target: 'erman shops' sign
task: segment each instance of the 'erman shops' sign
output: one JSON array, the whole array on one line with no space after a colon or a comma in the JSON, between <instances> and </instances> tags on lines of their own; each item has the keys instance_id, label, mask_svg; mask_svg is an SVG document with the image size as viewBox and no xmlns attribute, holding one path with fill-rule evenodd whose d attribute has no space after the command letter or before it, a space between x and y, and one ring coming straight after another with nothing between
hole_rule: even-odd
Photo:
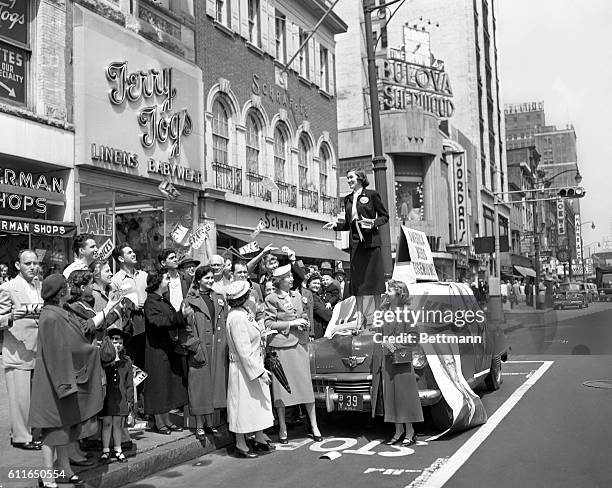
<instances>
[{"instance_id":1,"label":"'erman shops' sign","mask_svg":"<svg viewBox=\"0 0 612 488\"><path fill-rule=\"evenodd\" d=\"M449 77L443 68L414 64L404 59L404 51L394 49L390 49L387 59L377 59L379 95L382 110L402 110L412 106L419 106L425 111L441 118L450 118L454 113L455 107L451 99L453 95Z\"/></svg>"},{"instance_id":2,"label":"'erman shops' sign","mask_svg":"<svg viewBox=\"0 0 612 488\"><path fill-rule=\"evenodd\" d=\"M83 128L77 135L77 164L91 165L115 172L154 179L158 182L166 178L171 184L200 188L203 182L204 142L204 118L195 115L203 113L203 90L201 70L196 66L163 50L129 31L99 21L93 14L75 4L75 14L79 20L75 25L75 85L83 88L75 93L75 123Z\"/></svg>"}]
</instances>

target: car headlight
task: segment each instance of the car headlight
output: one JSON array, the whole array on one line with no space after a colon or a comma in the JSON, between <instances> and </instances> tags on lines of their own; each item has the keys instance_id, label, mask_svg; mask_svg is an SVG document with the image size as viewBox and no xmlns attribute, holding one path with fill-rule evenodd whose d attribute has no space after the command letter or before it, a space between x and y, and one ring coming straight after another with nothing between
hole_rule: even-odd
<instances>
[{"instance_id":1,"label":"car headlight","mask_svg":"<svg viewBox=\"0 0 612 488\"><path fill-rule=\"evenodd\" d=\"M423 351L422 347L418 346L413 349L412 354L412 364L415 369L422 369L428 364L427 357Z\"/></svg>"}]
</instances>

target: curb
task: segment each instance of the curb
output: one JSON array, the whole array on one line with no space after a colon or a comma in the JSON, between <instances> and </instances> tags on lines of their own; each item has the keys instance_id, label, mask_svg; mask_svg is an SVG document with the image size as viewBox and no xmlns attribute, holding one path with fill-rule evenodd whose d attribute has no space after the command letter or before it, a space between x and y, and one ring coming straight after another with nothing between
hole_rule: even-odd
<instances>
[{"instance_id":1,"label":"curb","mask_svg":"<svg viewBox=\"0 0 612 488\"><path fill-rule=\"evenodd\" d=\"M128 458L128 462L124 464L114 463L99 465L89 469L83 470L77 473L85 482L86 486L98 488L118 488L127 484L136 482L161 471L210 453L233 444L232 436L229 432L224 430L220 436L207 435L205 442L198 440L193 434L165 443L154 446L144 451L138 452L136 456Z\"/></svg>"}]
</instances>

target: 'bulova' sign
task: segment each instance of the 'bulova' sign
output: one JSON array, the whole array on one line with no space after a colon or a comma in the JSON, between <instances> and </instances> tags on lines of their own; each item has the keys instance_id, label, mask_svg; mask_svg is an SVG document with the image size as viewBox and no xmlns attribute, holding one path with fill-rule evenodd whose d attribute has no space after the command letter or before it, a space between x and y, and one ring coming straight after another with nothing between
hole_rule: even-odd
<instances>
[{"instance_id":1,"label":"'bulova' sign","mask_svg":"<svg viewBox=\"0 0 612 488\"><path fill-rule=\"evenodd\" d=\"M141 109L137 118L139 125L144 129L140 139L143 148L151 148L156 141L161 144L169 142L169 159L179 157L181 149L181 137L191 134L193 126L191 118L186 108L171 114L173 100L176 96L176 90L173 85L172 68L164 68L160 71L156 69L128 73L127 61L113 62L107 67L106 72L107 79L113 86L109 93L109 99L113 105L122 105L126 99L131 102L137 102L143 99L155 99L155 97L163 97L162 105L154 105Z\"/></svg>"}]
</instances>

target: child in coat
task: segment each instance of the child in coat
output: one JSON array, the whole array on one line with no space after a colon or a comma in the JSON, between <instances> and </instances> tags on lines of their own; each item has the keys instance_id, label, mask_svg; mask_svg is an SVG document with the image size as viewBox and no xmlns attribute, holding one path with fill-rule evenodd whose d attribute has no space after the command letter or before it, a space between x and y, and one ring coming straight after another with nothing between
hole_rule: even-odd
<instances>
[{"instance_id":1,"label":"child in coat","mask_svg":"<svg viewBox=\"0 0 612 488\"><path fill-rule=\"evenodd\" d=\"M111 433L114 441L114 449L113 456L118 462L125 463L127 459L121 449L122 427L125 419L133 407L134 395L132 360L125 354L124 343L130 336L120 328L115 326L107 328L107 333L117 351L117 355L114 361L104 365L107 385L102 415L102 441L103 447L100 462L108 462L111 456L110 447Z\"/></svg>"}]
</instances>

